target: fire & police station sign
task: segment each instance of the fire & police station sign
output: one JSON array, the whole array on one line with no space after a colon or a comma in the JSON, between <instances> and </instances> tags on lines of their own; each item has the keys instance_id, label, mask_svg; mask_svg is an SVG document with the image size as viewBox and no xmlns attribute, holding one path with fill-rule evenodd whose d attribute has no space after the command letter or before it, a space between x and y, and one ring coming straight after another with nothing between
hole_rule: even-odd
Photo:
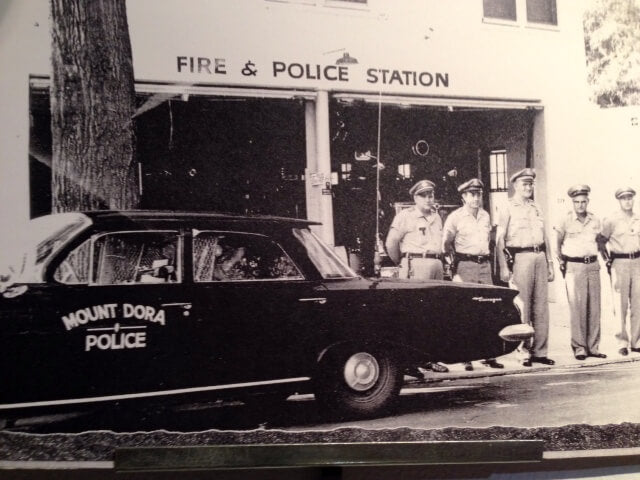
<instances>
[{"instance_id":1,"label":"fire & police station sign","mask_svg":"<svg viewBox=\"0 0 640 480\"><path fill-rule=\"evenodd\" d=\"M176 68L178 74L191 74L220 77L237 75L259 79L298 81L320 81L341 84L357 83L364 82L370 85L449 88L450 82L449 72L434 72L425 70L399 69L376 67L355 68L351 65L290 62L279 60L274 60L264 65L258 65L249 59L236 69L232 69L225 58L214 58L202 56L176 56Z\"/></svg>"}]
</instances>

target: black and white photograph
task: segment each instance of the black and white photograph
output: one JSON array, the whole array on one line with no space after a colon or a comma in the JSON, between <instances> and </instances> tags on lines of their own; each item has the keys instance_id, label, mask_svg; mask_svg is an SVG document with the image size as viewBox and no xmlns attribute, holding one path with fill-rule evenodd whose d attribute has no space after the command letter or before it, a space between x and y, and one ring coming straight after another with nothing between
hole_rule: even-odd
<instances>
[{"instance_id":1,"label":"black and white photograph","mask_svg":"<svg viewBox=\"0 0 640 480\"><path fill-rule=\"evenodd\" d=\"M576 478L632 478L640 472L640 187L640 0L0 0L0 473L2 477L36 468L117 471L121 452L231 447L245 449L222 467L245 469L250 447L296 447L362 444L380 448L380 461L401 444L450 446L452 453L469 442L487 445L536 445L542 461L573 459ZM576 458L636 458L624 468L605 472ZM373 469L364 476L326 469L314 478L386 478ZM206 460L184 454L176 469L217 468ZM262 466L282 468L307 465L285 456ZM508 478L484 469L468 472L464 478ZM472 460L440 453L432 463L466 463ZM509 478L569 478L554 476L514 471ZM504 451L499 462L519 462ZM404 478L428 478L415 469ZM357 462L375 465L374 456ZM329 455L326 465L341 465Z\"/></svg>"}]
</instances>

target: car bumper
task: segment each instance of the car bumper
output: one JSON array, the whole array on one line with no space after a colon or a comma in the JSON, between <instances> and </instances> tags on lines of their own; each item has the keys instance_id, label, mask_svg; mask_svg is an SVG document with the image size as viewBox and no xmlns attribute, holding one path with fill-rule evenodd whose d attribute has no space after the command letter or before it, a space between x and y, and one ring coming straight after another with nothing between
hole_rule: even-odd
<instances>
[{"instance_id":1,"label":"car bumper","mask_svg":"<svg viewBox=\"0 0 640 480\"><path fill-rule=\"evenodd\" d=\"M500 331L498 335L504 340L510 342L518 342L526 340L534 336L534 331L533 327L527 324L522 323L520 324L515 324L505 327Z\"/></svg>"}]
</instances>

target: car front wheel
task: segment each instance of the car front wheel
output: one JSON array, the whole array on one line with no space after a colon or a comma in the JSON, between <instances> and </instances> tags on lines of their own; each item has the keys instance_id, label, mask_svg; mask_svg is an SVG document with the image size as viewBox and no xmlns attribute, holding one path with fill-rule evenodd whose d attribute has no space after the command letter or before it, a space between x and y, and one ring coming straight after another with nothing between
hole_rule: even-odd
<instances>
[{"instance_id":1,"label":"car front wheel","mask_svg":"<svg viewBox=\"0 0 640 480\"><path fill-rule=\"evenodd\" d=\"M321 361L315 396L321 406L331 412L337 411L348 416L361 417L368 417L378 415L391 410L395 403L399 394L403 377L393 357L380 348L372 347L357 347L343 347L327 353L326 357Z\"/></svg>"}]
</instances>

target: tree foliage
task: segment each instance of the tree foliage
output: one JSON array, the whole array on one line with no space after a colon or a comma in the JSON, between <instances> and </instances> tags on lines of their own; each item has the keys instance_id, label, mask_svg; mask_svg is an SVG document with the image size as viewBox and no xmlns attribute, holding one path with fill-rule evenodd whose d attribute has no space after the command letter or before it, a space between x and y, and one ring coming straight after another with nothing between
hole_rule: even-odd
<instances>
[{"instance_id":1,"label":"tree foliage","mask_svg":"<svg viewBox=\"0 0 640 480\"><path fill-rule=\"evenodd\" d=\"M139 198L135 157L135 140L133 120L135 97L132 55L124 0L50 0L52 24L52 71L51 94L52 136L53 210L57 211L134 208L138 206Z\"/></svg>"},{"instance_id":2,"label":"tree foliage","mask_svg":"<svg viewBox=\"0 0 640 480\"><path fill-rule=\"evenodd\" d=\"M588 74L588 80L593 92L593 100L603 107L634 105L640 105L640 0L594 0L590 8L585 10L584 24Z\"/></svg>"}]
</instances>

